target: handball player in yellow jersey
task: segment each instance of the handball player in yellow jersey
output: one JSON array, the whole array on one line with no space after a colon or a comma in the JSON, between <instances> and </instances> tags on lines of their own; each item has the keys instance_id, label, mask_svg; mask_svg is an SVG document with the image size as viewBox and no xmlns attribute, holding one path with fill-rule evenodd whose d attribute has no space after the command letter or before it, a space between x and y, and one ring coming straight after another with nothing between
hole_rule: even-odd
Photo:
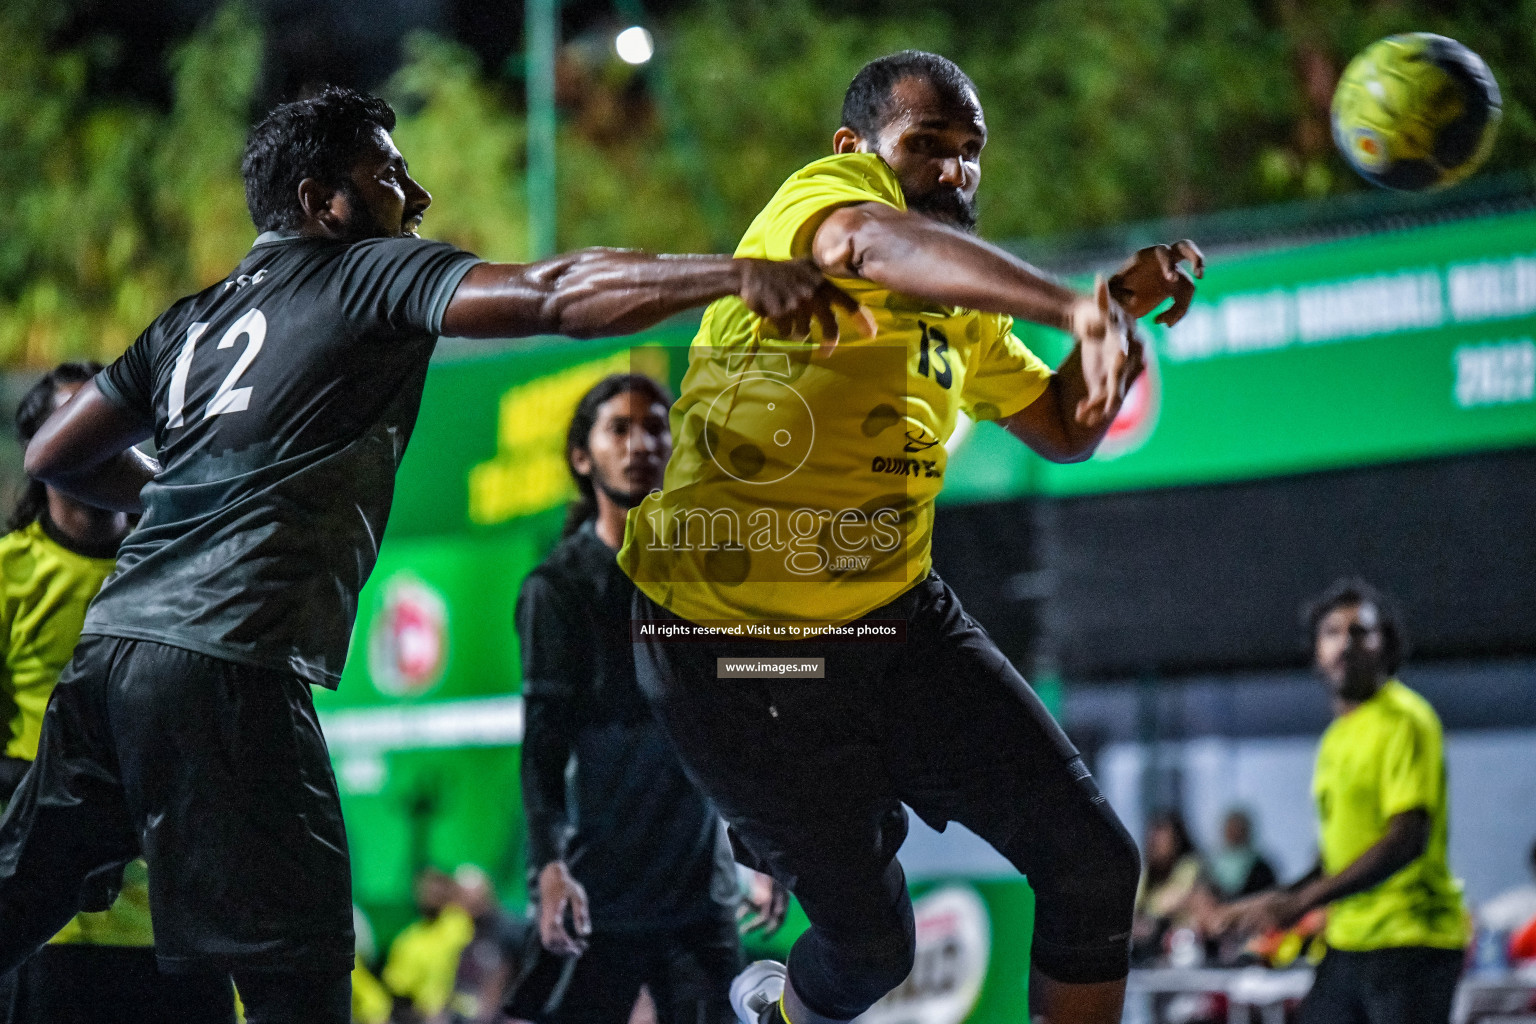
<instances>
[{"instance_id":1,"label":"handball player in yellow jersey","mask_svg":"<svg viewBox=\"0 0 1536 1024\"><path fill-rule=\"evenodd\" d=\"M1460 886L1448 866L1448 796L1442 725L1429 702L1396 679L1405 647L1396 611L1382 594L1362 580L1337 581L1308 610L1316 668L1329 686L1335 719L1320 739L1312 787L1319 820L1320 860L1312 872L1288 888L1258 894L1227 909L1228 922L1249 931L1288 927L1314 908L1327 906L1326 953L1297 1017L1304 1024L1447 1024L1471 932Z\"/></svg>"},{"instance_id":2,"label":"handball player in yellow jersey","mask_svg":"<svg viewBox=\"0 0 1536 1024\"><path fill-rule=\"evenodd\" d=\"M903 802L936 828L957 820L983 837L1028 875L1037 895L1034 994L1052 1024L1119 1021L1138 868L1135 846L1097 791L1083 761L1022 678L931 569L932 508L946 469L945 446L961 414L996 421L1048 460L1074 462L1092 455L1142 364L1132 320L1173 299L1159 319L1171 324L1186 311L1195 287L1178 262L1202 263L1192 242L1146 248L1087 296L973 236L979 160L988 132L973 84L956 65L934 54L908 51L872 62L850 84L831 155L793 174L745 233L737 256L808 257L874 315L873 337L845 329L836 347L801 324L767 321L727 298L707 309L671 421L675 445L662 489L630 512L620 563L638 587L633 616L638 679L688 767L730 824L738 857L791 887L812 922L783 965L755 963L732 986L736 1014L752 1024L822 1024L854 1018L907 976L914 958L913 914L896 851L906 830ZM1011 332L1015 316L1070 332L1076 346L1054 373ZM697 639L699 626L730 631Z\"/></svg>"}]
</instances>

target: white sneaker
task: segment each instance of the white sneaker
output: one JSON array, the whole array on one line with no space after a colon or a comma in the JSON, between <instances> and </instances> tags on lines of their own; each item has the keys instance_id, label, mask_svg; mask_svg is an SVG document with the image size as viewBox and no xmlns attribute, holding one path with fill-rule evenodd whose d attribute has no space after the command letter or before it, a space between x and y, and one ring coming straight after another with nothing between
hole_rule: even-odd
<instances>
[{"instance_id":1,"label":"white sneaker","mask_svg":"<svg viewBox=\"0 0 1536 1024\"><path fill-rule=\"evenodd\" d=\"M786 967L780 962L769 960L759 960L748 965L732 982L729 992L729 999L733 1010L742 1024L758 1024L765 1008L772 1006L778 1002L784 991L786 976Z\"/></svg>"}]
</instances>

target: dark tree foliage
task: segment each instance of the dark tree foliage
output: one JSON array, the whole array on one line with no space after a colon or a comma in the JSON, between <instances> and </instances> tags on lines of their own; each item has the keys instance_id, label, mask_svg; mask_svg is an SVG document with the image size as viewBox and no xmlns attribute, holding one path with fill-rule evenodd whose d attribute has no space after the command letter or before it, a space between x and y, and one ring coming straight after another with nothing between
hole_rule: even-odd
<instances>
[{"instance_id":1,"label":"dark tree foliage","mask_svg":"<svg viewBox=\"0 0 1536 1024\"><path fill-rule=\"evenodd\" d=\"M982 159L981 228L994 239L1054 235L1134 220L1241 208L1365 189L1332 149L1326 114L1334 83L1349 57L1376 38L1396 31L1429 30L1456 37L1483 55L1499 79L1505 102L1500 138L1487 172L1536 168L1536 0L1027 0L1007 4L984 0L675 0L654 21L658 58L637 71L615 61L602 27L568 38L559 56L561 247L604 244L678 251L727 250L788 173L829 150L846 85L869 58L911 46L940 52L959 62L978 85L992 136ZM70 12L53 0L6 0L0 14L0 364L43 366L68 358L112 359L173 298L220 279L253 238L238 174L239 154L282 31L231 5L168 49L169 101L160 104L97 88L125 66L121 45L104 36L60 35ZM423 230L491 258L518 259L527 254L522 83L511 68L486 69L463 43L420 34L404 40L401 67L379 88L401 113L396 139L435 201Z\"/></svg>"}]
</instances>

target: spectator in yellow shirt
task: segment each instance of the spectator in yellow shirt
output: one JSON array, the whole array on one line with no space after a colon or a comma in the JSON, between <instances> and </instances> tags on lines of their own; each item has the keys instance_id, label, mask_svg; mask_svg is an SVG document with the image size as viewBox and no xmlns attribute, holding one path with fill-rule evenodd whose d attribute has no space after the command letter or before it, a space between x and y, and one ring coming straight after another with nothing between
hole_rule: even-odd
<instances>
[{"instance_id":1,"label":"spectator in yellow shirt","mask_svg":"<svg viewBox=\"0 0 1536 1024\"><path fill-rule=\"evenodd\" d=\"M420 917L397 936L391 946L381 979L397 1001L407 1004L411 1020L429 1021L445 1009L452 994L461 954L474 936L473 919L457 902L457 888L452 877L435 868L427 868L417 877L416 898Z\"/></svg>"}]
</instances>

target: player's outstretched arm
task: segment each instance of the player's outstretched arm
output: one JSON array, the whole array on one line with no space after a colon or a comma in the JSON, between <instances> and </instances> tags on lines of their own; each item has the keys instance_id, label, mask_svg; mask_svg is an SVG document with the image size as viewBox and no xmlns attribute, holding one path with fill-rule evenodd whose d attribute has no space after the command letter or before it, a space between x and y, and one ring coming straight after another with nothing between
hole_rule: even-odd
<instances>
[{"instance_id":1,"label":"player's outstretched arm","mask_svg":"<svg viewBox=\"0 0 1536 1024\"><path fill-rule=\"evenodd\" d=\"M150 428L141 420L105 397L92 379L44 423L25 451L24 465L27 475L92 506L126 512L143 512L139 491L158 473L159 463L132 447L150 436Z\"/></svg>"},{"instance_id":2,"label":"player's outstretched arm","mask_svg":"<svg viewBox=\"0 0 1536 1024\"><path fill-rule=\"evenodd\" d=\"M1068 331L1072 306L1085 298L1069 287L1050 278L1008 252L933 219L871 201L833 210L818 227L812 243L812 259L828 276L866 279L894 291L943 304L1005 314Z\"/></svg>"},{"instance_id":3,"label":"player's outstretched arm","mask_svg":"<svg viewBox=\"0 0 1536 1024\"><path fill-rule=\"evenodd\" d=\"M1427 847L1431 829L1430 816L1424 808L1417 808L1391 816L1382 837L1336 875L1327 875L1319 871L1289 888L1272 890L1234 904L1226 913L1225 923L1246 932L1259 932L1275 928L1288 928L1311 910L1376 887L1423 855Z\"/></svg>"},{"instance_id":4,"label":"player's outstretched arm","mask_svg":"<svg viewBox=\"0 0 1536 1024\"><path fill-rule=\"evenodd\" d=\"M627 250L588 249L529 264L480 264L466 274L445 311L441 332L447 336L491 338L554 334L585 338L621 335L641 330L684 310L737 294L753 312L775 321L794 335L808 333L812 320L820 323L824 337L837 338L836 307L855 313L858 304L826 280L809 260L783 262L722 256L660 255Z\"/></svg>"},{"instance_id":5,"label":"player's outstretched arm","mask_svg":"<svg viewBox=\"0 0 1536 1024\"><path fill-rule=\"evenodd\" d=\"M1048 277L1010 253L932 219L872 201L838 208L820 224L812 241L812 258L829 276L867 279L891 290L942 304L1005 314L1071 332L1079 343L1085 392L1069 409L1084 428L1095 429L1106 425L1118 403L1121 378L1129 355L1124 312L1105 291L1097 298L1083 295Z\"/></svg>"}]
</instances>

